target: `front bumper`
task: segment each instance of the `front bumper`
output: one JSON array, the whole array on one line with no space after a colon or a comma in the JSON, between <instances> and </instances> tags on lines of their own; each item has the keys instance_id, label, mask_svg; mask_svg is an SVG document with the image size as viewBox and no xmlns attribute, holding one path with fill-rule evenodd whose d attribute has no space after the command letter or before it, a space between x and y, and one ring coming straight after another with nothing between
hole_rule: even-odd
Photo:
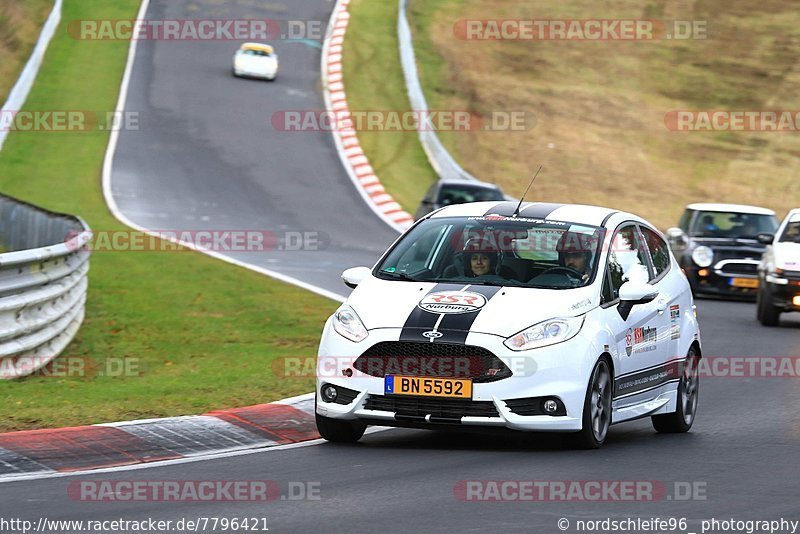
<instances>
[{"instance_id":1,"label":"front bumper","mask_svg":"<svg viewBox=\"0 0 800 534\"><path fill-rule=\"evenodd\" d=\"M764 291L763 296L765 296L772 305L785 311L800 311L800 305L795 304L795 299L800 299L800 273L792 274L782 277L787 280L787 284L780 284L762 280Z\"/></svg>"},{"instance_id":2,"label":"front bumper","mask_svg":"<svg viewBox=\"0 0 800 534\"><path fill-rule=\"evenodd\" d=\"M240 77L253 78L271 80L276 78L277 74L277 68L273 69L262 70L246 69L237 69L234 65L234 72L235 76Z\"/></svg>"},{"instance_id":3,"label":"front bumper","mask_svg":"<svg viewBox=\"0 0 800 534\"><path fill-rule=\"evenodd\" d=\"M589 376L599 351L580 335L568 341L548 347L520 352L509 351L503 344L503 338L494 335L470 333L465 344L483 347L499 358L512 372L512 376L499 380L485 383L473 382L472 399L450 399L386 394L384 377L365 375L349 365L376 343L399 340L400 329L379 329L371 331L369 337L360 343L353 343L336 334L327 323L320 347L317 371L317 413L326 417L347 420L357 420L389 426L413 425L433 428L448 425L463 425L496 427L532 431L577 431L581 429L583 407ZM523 415L537 412L530 399L555 398L563 404L567 415ZM354 393L347 396L348 403L325 402L319 390L326 384L346 388ZM331 365L331 358L339 360L339 364Z\"/></svg>"},{"instance_id":4,"label":"front bumper","mask_svg":"<svg viewBox=\"0 0 800 534\"><path fill-rule=\"evenodd\" d=\"M728 274L711 267L704 269L694 266L685 266L684 271L690 283L694 294L699 295L711 295L752 300L756 297L758 290L758 277L754 275L736 274ZM749 280L754 287L738 287L733 284L734 279L743 280ZM702 270L706 270L708 274L702 276L698 273Z\"/></svg>"}]
</instances>

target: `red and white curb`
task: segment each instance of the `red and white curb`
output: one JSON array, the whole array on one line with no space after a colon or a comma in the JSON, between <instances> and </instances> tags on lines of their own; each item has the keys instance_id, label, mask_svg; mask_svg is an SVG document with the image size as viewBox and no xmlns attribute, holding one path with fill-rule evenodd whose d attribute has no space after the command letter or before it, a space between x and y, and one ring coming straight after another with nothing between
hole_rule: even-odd
<instances>
[{"instance_id":1,"label":"red and white curb","mask_svg":"<svg viewBox=\"0 0 800 534\"><path fill-rule=\"evenodd\" d=\"M350 118L350 112L343 79L343 46L350 17L348 10L350 0L338 0L332 14L322 53L322 76L326 109L329 114L334 114L337 118L332 132L339 156L348 174L364 200L377 215L395 229L402 232L409 228L414 222L413 217L400 206L384 188L361 147L356 130Z\"/></svg>"},{"instance_id":2,"label":"red and white curb","mask_svg":"<svg viewBox=\"0 0 800 534\"><path fill-rule=\"evenodd\" d=\"M314 393L267 404L215 411L203 415L143 420L63 428L13 432L0 435L0 482L28 477L78 472L217 455L224 453L274 447L318 439L314 415Z\"/></svg>"}]
</instances>

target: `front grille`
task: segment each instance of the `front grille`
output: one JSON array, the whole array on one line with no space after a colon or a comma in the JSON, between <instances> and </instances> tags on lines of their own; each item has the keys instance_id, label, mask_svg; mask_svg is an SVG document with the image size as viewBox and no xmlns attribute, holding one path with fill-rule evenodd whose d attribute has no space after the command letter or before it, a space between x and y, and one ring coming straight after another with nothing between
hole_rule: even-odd
<instances>
[{"instance_id":1,"label":"front grille","mask_svg":"<svg viewBox=\"0 0 800 534\"><path fill-rule=\"evenodd\" d=\"M432 417L450 418L473 417L500 417L492 401L475 401L460 399L446 399L391 396L369 395L364 406L364 410L376 410L393 412L400 416L424 417L428 415Z\"/></svg>"},{"instance_id":2,"label":"front grille","mask_svg":"<svg viewBox=\"0 0 800 534\"><path fill-rule=\"evenodd\" d=\"M462 378L470 378L475 383L486 383L501 380L512 376L512 372L502 361L489 351L481 347L455 344L407 342L381 342L367 349L354 363L353 367L361 372L371 376L382 377L389 375Z\"/></svg>"},{"instance_id":3,"label":"front grille","mask_svg":"<svg viewBox=\"0 0 800 534\"><path fill-rule=\"evenodd\" d=\"M750 275L754 276L757 275L758 266L754 264L744 263L730 262L721 267L720 272L725 274L736 275L740 274L743 275Z\"/></svg>"}]
</instances>

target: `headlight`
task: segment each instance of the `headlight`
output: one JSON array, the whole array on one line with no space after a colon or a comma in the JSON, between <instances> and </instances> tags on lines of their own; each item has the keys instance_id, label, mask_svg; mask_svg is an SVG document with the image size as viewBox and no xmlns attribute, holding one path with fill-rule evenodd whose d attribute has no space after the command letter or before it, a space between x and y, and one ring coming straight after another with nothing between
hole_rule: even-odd
<instances>
[{"instance_id":1,"label":"headlight","mask_svg":"<svg viewBox=\"0 0 800 534\"><path fill-rule=\"evenodd\" d=\"M699 246L694 250L692 254L692 258L696 265L703 268L710 266L713 261L714 254L712 249L706 246Z\"/></svg>"},{"instance_id":2,"label":"headlight","mask_svg":"<svg viewBox=\"0 0 800 534\"><path fill-rule=\"evenodd\" d=\"M784 277L785 271L780 268L775 268L774 270L770 270L766 275L766 282L779 285L788 285L789 281L788 279Z\"/></svg>"},{"instance_id":3,"label":"headlight","mask_svg":"<svg viewBox=\"0 0 800 534\"><path fill-rule=\"evenodd\" d=\"M527 350L556 344L570 339L578 333L582 327L585 316L570 318L557 318L542 322L532 326L522 331L507 339L504 343L509 349L516 351Z\"/></svg>"},{"instance_id":4,"label":"headlight","mask_svg":"<svg viewBox=\"0 0 800 534\"><path fill-rule=\"evenodd\" d=\"M349 306L346 305L339 308L335 313L333 317L333 326L336 332L348 339L355 342L360 342L368 336L368 332L360 319L354 310Z\"/></svg>"}]
</instances>

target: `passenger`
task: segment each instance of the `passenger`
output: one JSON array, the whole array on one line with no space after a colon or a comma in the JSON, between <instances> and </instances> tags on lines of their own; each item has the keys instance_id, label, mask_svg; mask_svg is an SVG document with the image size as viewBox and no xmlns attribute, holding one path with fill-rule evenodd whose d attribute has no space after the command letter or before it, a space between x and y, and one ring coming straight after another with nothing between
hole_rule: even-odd
<instances>
[{"instance_id":1,"label":"passenger","mask_svg":"<svg viewBox=\"0 0 800 534\"><path fill-rule=\"evenodd\" d=\"M461 252L460 265L451 265L445 269L443 276L447 278L462 276L473 278L474 277L489 275L496 275L499 261L499 255L496 246L479 238L472 238L466 242Z\"/></svg>"}]
</instances>

